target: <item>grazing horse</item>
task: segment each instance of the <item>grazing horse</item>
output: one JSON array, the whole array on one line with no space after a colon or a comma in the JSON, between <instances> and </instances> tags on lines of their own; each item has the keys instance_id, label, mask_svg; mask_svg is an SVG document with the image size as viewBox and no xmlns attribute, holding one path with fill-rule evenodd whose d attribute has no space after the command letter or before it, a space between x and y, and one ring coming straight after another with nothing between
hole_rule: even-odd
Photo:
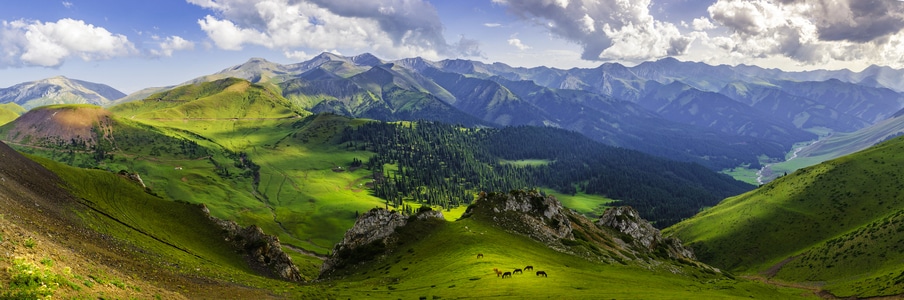
<instances>
[{"instance_id":1,"label":"grazing horse","mask_svg":"<svg viewBox=\"0 0 904 300\"><path fill-rule=\"evenodd\" d=\"M523 270L527 271L528 270L533 270L533 266L526 266Z\"/></svg>"},{"instance_id":2,"label":"grazing horse","mask_svg":"<svg viewBox=\"0 0 904 300\"><path fill-rule=\"evenodd\" d=\"M543 277L547 277L547 273L544 271L537 271L536 274L537 276L541 276L542 275Z\"/></svg>"},{"instance_id":3,"label":"grazing horse","mask_svg":"<svg viewBox=\"0 0 904 300\"><path fill-rule=\"evenodd\" d=\"M502 277L503 279L507 277L511 278L512 277L512 273L510 272L504 272L502 275Z\"/></svg>"},{"instance_id":4,"label":"grazing horse","mask_svg":"<svg viewBox=\"0 0 904 300\"><path fill-rule=\"evenodd\" d=\"M498 270L498 268L495 268L493 269L497 276L498 278L502 273L503 275L503 272Z\"/></svg>"},{"instance_id":5,"label":"grazing horse","mask_svg":"<svg viewBox=\"0 0 904 300\"><path fill-rule=\"evenodd\" d=\"M517 268L512 272L513 274L516 273L523 274L522 269L517 269Z\"/></svg>"},{"instance_id":6,"label":"grazing horse","mask_svg":"<svg viewBox=\"0 0 904 300\"><path fill-rule=\"evenodd\" d=\"M485 256L481 253L478 253L477 256L477 258L482 258Z\"/></svg>"}]
</instances>

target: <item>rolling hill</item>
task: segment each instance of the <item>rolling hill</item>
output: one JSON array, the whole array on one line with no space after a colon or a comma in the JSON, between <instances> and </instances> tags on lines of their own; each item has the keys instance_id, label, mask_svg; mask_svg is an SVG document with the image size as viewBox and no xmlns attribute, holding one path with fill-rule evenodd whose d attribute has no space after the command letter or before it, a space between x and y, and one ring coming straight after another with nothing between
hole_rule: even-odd
<instances>
[{"instance_id":1,"label":"rolling hill","mask_svg":"<svg viewBox=\"0 0 904 300\"><path fill-rule=\"evenodd\" d=\"M0 104L0 125L8 123L14 120L27 111L20 106L14 103L6 103L4 104Z\"/></svg>"},{"instance_id":2,"label":"rolling hill","mask_svg":"<svg viewBox=\"0 0 904 300\"><path fill-rule=\"evenodd\" d=\"M726 199L722 203L668 229L668 234L681 238L696 250L700 259L717 267L746 274L754 274L782 281L816 285L840 297L872 297L904 294L904 264L901 264L904 235L901 231L904 212L904 199L900 194L900 171L898 166L904 163L904 139L897 138L859 152L796 171L746 194Z\"/></svg>"}]
</instances>

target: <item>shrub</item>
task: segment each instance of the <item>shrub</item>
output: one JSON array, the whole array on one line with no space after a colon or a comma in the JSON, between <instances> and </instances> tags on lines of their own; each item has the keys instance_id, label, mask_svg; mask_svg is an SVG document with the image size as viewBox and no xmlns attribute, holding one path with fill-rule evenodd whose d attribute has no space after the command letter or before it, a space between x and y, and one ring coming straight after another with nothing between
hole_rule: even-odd
<instances>
[{"instance_id":1,"label":"shrub","mask_svg":"<svg viewBox=\"0 0 904 300\"><path fill-rule=\"evenodd\" d=\"M0 294L0 299L34 299L52 296L54 291L60 284L60 278L55 274L45 269L39 267L22 259L14 259L12 266L6 269L10 276L9 286Z\"/></svg>"}]
</instances>

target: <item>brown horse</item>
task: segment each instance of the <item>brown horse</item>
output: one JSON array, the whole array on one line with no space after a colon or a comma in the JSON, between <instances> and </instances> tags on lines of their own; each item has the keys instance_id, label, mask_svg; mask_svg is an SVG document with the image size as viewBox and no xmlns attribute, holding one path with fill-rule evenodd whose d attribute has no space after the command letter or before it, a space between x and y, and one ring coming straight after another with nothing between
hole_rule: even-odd
<instances>
[{"instance_id":1,"label":"brown horse","mask_svg":"<svg viewBox=\"0 0 904 300\"><path fill-rule=\"evenodd\" d=\"M547 277L547 273L544 271L537 271L536 274L536 276L540 276L542 275L543 277Z\"/></svg>"},{"instance_id":2,"label":"brown horse","mask_svg":"<svg viewBox=\"0 0 904 300\"><path fill-rule=\"evenodd\" d=\"M513 274L516 273L523 274L522 269L517 269L517 268L512 272Z\"/></svg>"},{"instance_id":3,"label":"brown horse","mask_svg":"<svg viewBox=\"0 0 904 300\"><path fill-rule=\"evenodd\" d=\"M498 268L494 268L493 270L496 274L498 278L503 272L498 270Z\"/></svg>"},{"instance_id":4,"label":"brown horse","mask_svg":"<svg viewBox=\"0 0 904 300\"><path fill-rule=\"evenodd\" d=\"M532 270L533 270L533 266L526 266L523 270L525 271Z\"/></svg>"},{"instance_id":5,"label":"brown horse","mask_svg":"<svg viewBox=\"0 0 904 300\"><path fill-rule=\"evenodd\" d=\"M485 257L484 256L482 253L478 253L477 256L478 259L481 258Z\"/></svg>"},{"instance_id":6,"label":"brown horse","mask_svg":"<svg viewBox=\"0 0 904 300\"><path fill-rule=\"evenodd\" d=\"M507 277L511 278L512 277L512 273L510 272L504 272L502 275L502 277L503 279Z\"/></svg>"}]
</instances>

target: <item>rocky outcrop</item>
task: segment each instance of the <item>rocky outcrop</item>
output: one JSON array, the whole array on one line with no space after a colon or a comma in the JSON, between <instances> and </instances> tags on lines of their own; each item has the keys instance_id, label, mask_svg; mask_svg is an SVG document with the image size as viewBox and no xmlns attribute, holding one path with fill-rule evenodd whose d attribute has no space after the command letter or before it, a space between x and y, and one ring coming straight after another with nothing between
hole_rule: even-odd
<instances>
[{"instance_id":1,"label":"rocky outcrop","mask_svg":"<svg viewBox=\"0 0 904 300\"><path fill-rule=\"evenodd\" d=\"M695 256L692 250L682 245L681 241L676 238L664 238L659 230L654 227L647 221L641 218L638 212L632 208L627 206L609 208L603 213L595 224L598 226L608 227L626 235L628 237L623 239L627 244L636 250L646 251L661 254L667 254L670 258L677 259L685 259L696 260Z\"/></svg>"},{"instance_id":2,"label":"rocky outcrop","mask_svg":"<svg viewBox=\"0 0 904 300\"><path fill-rule=\"evenodd\" d=\"M428 209L422 209L414 216L406 216L398 212L379 208L375 208L360 216L353 227L346 232L342 241L335 245L331 254L324 262L321 268L321 278L332 275L335 270L377 258L390 251L398 240L397 231L412 223L425 222L436 220L445 220L441 212Z\"/></svg>"},{"instance_id":3,"label":"rocky outcrop","mask_svg":"<svg viewBox=\"0 0 904 300\"><path fill-rule=\"evenodd\" d=\"M251 225L243 228L233 221L223 220L211 216L208 208L202 205L202 209L213 222L220 226L223 230L224 239L232 244L238 251L242 253L250 267L259 273L284 280L295 282L301 282L303 279L298 269L287 254L283 251L278 237L266 234L261 228L255 225Z\"/></svg>"},{"instance_id":4,"label":"rocky outcrop","mask_svg":"<svg viewBox=\"0 0 904 300\"><path fill-rule=\"evenodd\" d=\"M342 241L335 246L333 252L340 252L354 249L377 241L381 241L385 244L388 237L394 233L396 228L407 225L407 217L397 212L383 209L373 209L358 218L354 226L346 232Z\"/></svg>"},{"instance_id":5,"label":"rocky outcrop","mask_svg":"<svg viewBox=\"0 0 904 300\"><path fill-rule=\"evenodd\" d=\"M472 205L468 207L463 217L467 217L478 214L482 217L490 217L494 223L508 230L523 234L554 247L559 244L562 239L573 240L572 226L566 210L553 196L546 196L537 191L514 190L508 193L481 193Z\"/></svg>"}]
</instances>

